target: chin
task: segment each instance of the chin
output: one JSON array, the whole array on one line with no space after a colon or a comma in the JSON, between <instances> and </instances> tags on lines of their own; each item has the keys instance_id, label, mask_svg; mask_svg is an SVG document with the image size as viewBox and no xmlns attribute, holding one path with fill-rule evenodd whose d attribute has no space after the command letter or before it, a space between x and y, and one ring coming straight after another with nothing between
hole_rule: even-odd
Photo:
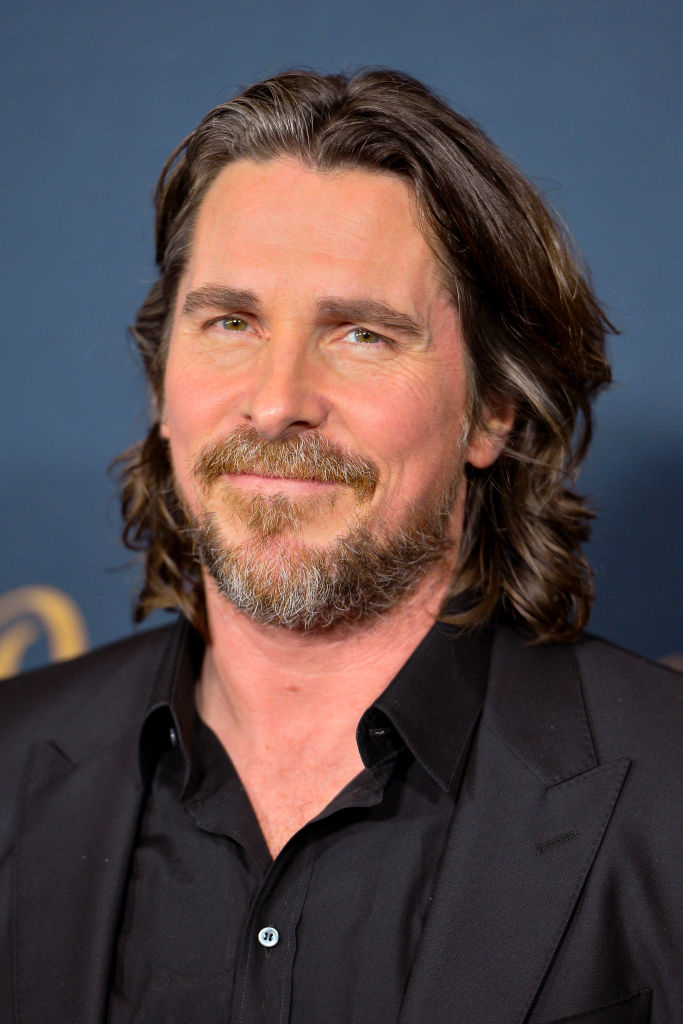
<instances>
[{"instance_id":1,"label":"chin","mask_svg":"<svg viewBox=\"0 0 683 1024\"><path fill-rule=\"evenodd\" d=\"M367 620L388 612L414 591L427 573L453 554L453 543L449 536L446 500L428 513L409 514L401 528L379 528L367 516L323 542L310 542L304 532L280 529L269 534L262 530L240 531L242 539L229 538L227 530L219 528L215 517L204 517L194 528L195 549L214 581L219 594L257 622L298 631L325 630L337 624Z\"/></svg>"}]
</instances>

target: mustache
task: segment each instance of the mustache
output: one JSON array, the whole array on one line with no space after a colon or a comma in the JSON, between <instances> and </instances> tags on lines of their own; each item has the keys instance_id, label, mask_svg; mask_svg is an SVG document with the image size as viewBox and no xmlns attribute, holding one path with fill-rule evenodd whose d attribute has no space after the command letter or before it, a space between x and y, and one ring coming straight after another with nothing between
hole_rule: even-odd
<instances>
[{"instance_id":1,"label":"mustache","mask_svg":"<svg viewBox=\"0 0 683 1024\"><path fill-rule=\"evenodd\" d=\"M254 427L237 427L225 438L207 445L200 453L194 468L195 476L203 485L209 485L224 474L245 474L343 484L354 489L362 501L368 499L373 493L379 478L378 468L374 462L362 456L345 451L316 432L306 432L275 440L264 438Z\"/></svg>"}]
</instances>

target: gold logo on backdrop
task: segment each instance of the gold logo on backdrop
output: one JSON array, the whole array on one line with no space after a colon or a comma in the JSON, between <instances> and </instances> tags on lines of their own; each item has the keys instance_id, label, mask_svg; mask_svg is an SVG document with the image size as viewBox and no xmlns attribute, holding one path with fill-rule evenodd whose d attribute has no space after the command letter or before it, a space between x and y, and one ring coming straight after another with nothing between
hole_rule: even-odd
<instances>
[{"instance_id":1,"label":"gold logo on backdrop","mask_svg":"<svg viewBox=\"0 0 683 1024\"><path fill-rule=\"evenodd\" d=\"M77 604L63 591L47 585L33 585L17 588L0 596L0 679L9 677L20 671L25 656L30 647L43 636L46 640L50 659L54 661L67 659L83 653L88 647L87 628L82 614Z\"/></svg>"}]
</instances>

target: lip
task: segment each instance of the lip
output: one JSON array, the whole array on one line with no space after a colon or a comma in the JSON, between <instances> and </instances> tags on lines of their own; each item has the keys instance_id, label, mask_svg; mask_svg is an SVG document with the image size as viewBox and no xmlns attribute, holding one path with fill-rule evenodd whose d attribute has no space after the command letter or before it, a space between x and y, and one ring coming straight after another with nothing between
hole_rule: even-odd
<instances>
[{"instance_id":1,"label":"lip","mask_svg":"<svg viewBox=\"0 0 683 1024\"><path fill-rule=\"evenodd\" d=\"M226 474L221 478L237 489L256 491L266 494L307 495L320 494L339 486L333 482L324 482L308 479L303 479L256 475L258 474Z\"/></svg>"}]
</instances>

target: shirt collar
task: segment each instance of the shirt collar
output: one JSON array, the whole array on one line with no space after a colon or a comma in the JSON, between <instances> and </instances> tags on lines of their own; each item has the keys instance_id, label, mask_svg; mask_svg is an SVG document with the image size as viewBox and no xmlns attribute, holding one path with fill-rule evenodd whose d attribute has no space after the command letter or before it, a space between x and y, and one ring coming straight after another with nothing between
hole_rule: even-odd
<instances>
[{"instance_id":1,"label":"shirt collar","mask_svg":"<svg viewBox=\"0 0 683 1024\"><path fill-rule=\"evenodd\" d=\"M378 763L396 748L396 735L443 790L452 788L459 777L483 705L487 682L492 633L489 629L473 634L464 634L452 625L436 622L388 686L361 718L357 732L359 748L365 764ZM184 619L180 619L158 673L140 734L140 767L144 778L148 778L161 754L172 747L178 747L186 765L185 786L189 778L191 749L195 718L194 685L199 673L204 648L201 638Z\"/></svg>"},{"instance_id":2,"label":"shirt collar","mask_svg":"<svg viewBox=\"0 0 683 1024\"><path fill-rule=\"evenodd\" d=\"M184 618L180 617L174 627L169 645L160 664L140 733L139 750L140 770L144 780L148 779L160 756L169 749L176 747L182 755L186 766L184 786L189 779L190 755L195 718L194 686L199 674L204 647L201 637Z\"/></svg>"},{"instance_id":3,"label":"shirt collar","mask_svg":"<svg viewBox=\"0 0 683 1024\"><path fill-rule=\"evenodd\" d=\"M436 622L385 690L362 719L359 728L376 729L376 713L383 715L398 733L415 758L442 789L447 790L453 787L460 774L483 705L488 675L492 633L488 630L468 635L449 624Z\"/></svg>"}]
</instances>

